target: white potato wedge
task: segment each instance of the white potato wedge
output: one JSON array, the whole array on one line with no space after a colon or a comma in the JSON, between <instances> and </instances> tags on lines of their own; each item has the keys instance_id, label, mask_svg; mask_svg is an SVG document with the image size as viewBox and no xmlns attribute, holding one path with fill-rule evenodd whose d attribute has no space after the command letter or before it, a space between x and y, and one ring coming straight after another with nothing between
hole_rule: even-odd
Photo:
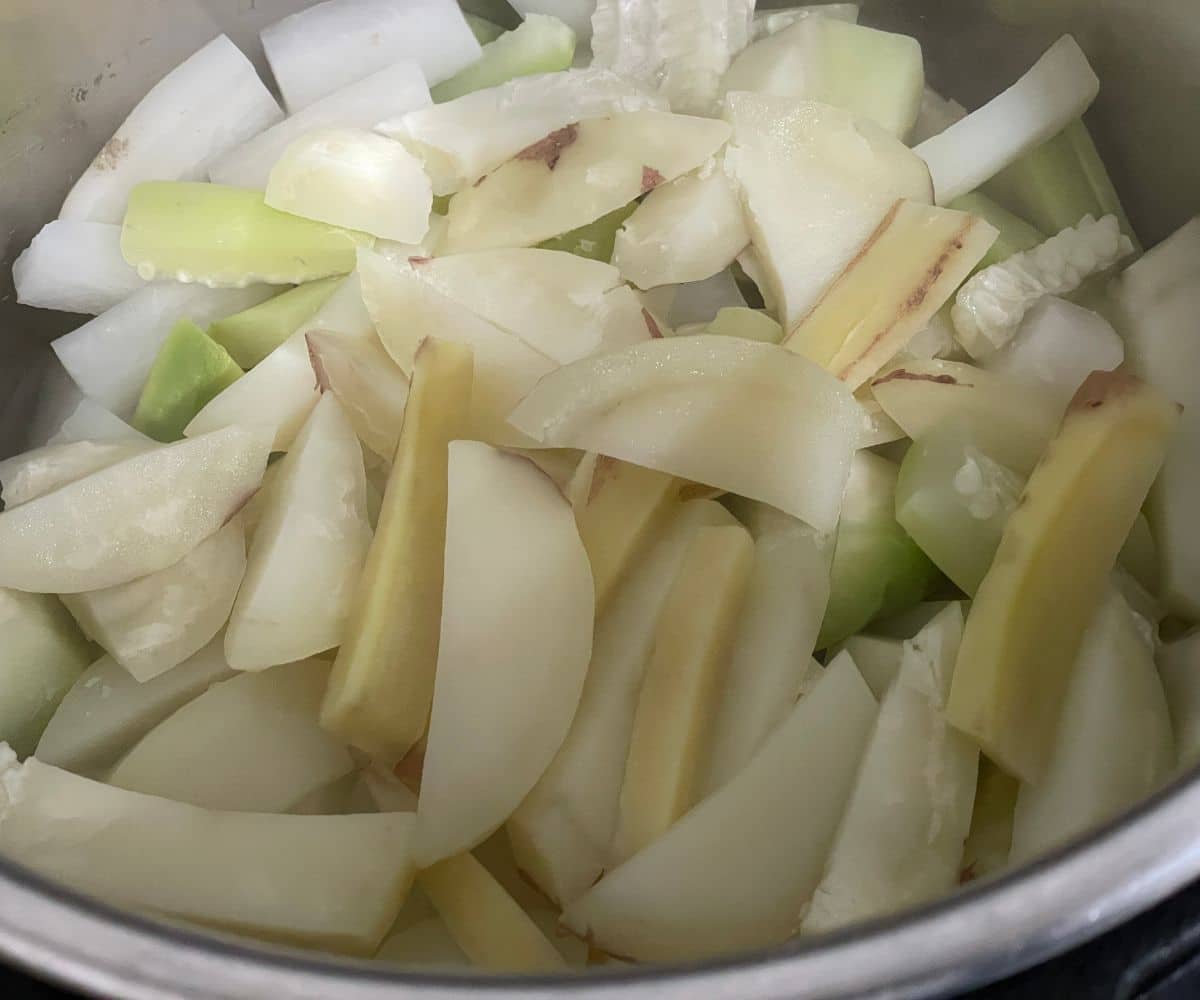
<instances>
[{"instance_id":1,"label":"white potato wedge","mask_svg":"<svg viewBox=\"0 0 1200 1000\"><path fill-rule=\"evenodd\" d=\"M448 451L450 442L462 436L469 417L472 376L470 351L460 345L431 339L422 342L414 359L412 391L383 500L378 527L368 554L321 711L321 725L373 756L393 763L403 757L425 733L432 701L442 606L442 585L446 531Z\"/></svg>"},{"instance_id":2,"label":"white potato wedge","mask_svg":"<svg viewBox=\"0 0 1200 1000\"><path fill-rule=\"evenodd\" d=\"M7 743L22 757L32 753L48 723L63 698L89 663L92 653L88 643L58 601L52 596L0 589L0 632L4 637L0 653L0 741Z\"/></svg>"},{"instance_id":3,"label":"white potato wedge","mask_svg":"<svg viewBox=\"0 0 1200 1000\"><path fill-rule=\"evenodd\" d=\"M817 362L856 389L906 347L917 334L924 330L988 251L998 235L991 225L971 215L903 200L896 203L846 267L811 310L784 338L783 345Z\"/></svg>"},{"instance_id":4,"label":"white potato wedge","mask_svg":"<svg viewBox=\"0 0 1200 1000\"><path fill-rule=\"evenodd\" d=\"M358 259L364 300L386 350L403 371L410 373L419 344L428 337L440 338L470 347L474 358L474 377L469 434L495 444L528 445L530 439L508 427L506 420L513 407L547 374L557 367L551 359L426 284L409 267L395 264L377 254L365 251Z\"/></svg>"},{"instance_id":5,"label":"white potato wedge","mask_svg":"<svg viewBox=\"0 0 1200 1000\"><path fill-rule=\"evenodd\" d=\"M269 441L260 431L231 426L211 434L146 451L94 473L0 515L0 586L36 592L77 593L119 585L172 566L230 519L257 489L266 465Z\"/></svg>"},{"instance_id":6,"label":"white potato wedge","mask_svg":"<svg viewBox=\"0 0 1200 1000\"><path fill-rule=\"evenodd\" d=\"M470 188L462 190L451 200L443 254L498 247L528 246L583 226L701 165L722 148L731 131L725 122L647 110L569 124L539 139Z\"/></svg>"},{"instance_id":7,"label":"white potato wedge","mask_svg":"<svg viewBox=\"0 0 1200 1000\"><path fill-rule=\"evenodd\" d=\"M36 756L46 763L90 775L99 774L157 724L218 681L234 676L224 657L220 635L198 653L175 668L145 683L138 682L110 656L103 656L82 673L55 710L36 747Z\"/></svg>"},{"instance_id":8,"label":"white potato wedge","mask_svg":"<svg viewBox=\"0 0 1200 1000\"><path fill-rule=\"evenodd\" d=\"M474 856L468 853L441 861L419 873L418 883L429 898L458 946L476 967L499 972L522 973L563 971L566 964L560 953L521 907Z\"/></svg>"},{"instance_id":9,"label":"white potato wedge","mask_svg":"<svg viewBox=\"0 0 1200 1000\"><path fill-rule=\"evenodd\" d=\"M79 440L47 445L0 461L0 495L6 511L132 456L148 451L155 445L148 439L141 441L135 438L123 441Z\"/></svg>"},{"instance_id":10,"label":"white potato wedge","mask_svg":"<svg viewBox=\"0 0 1200 1000\"><path fill-rule=\"evenodd\" d=\"M505 821L545 771L561 745L575 714L591 654L594 600L592 574L569 506L552 482L533 463L478 442L458 441L450 445L442 620L435 685L418 810L417 855L420 868L475 847Z\"/></svg>"},{"instance_id":11,"label":"white potato wedge","mask_svg":"<svg viewBox=\"0 0 1200 1000\"><path fill-rule=\"evenodd\" d=\"M702 528L692 540L661 611L634 718L611 856L615 867L659 838L701 798L706 745L728 664L730 649L754 560L754 545L748 531L739 526Z\"/></svg>"},{"instance_id":12,"label":"white potato wedge","mask_svg":"<svg viewBox=\"0 0 1200 1000\"><path fill-rule=\"evenodd\" d=\"M925 163L885 129L850 112L821 103L742 92L727 94L725 116L733 124L733 136L725 156L726 168L739 186L753 243L764 266L771 296L784 329L792 329L853 259L898 199L932 202L932 189Z\"/></svg>"},{"instance_id":13,"label":"white potato wedge","mask_svg":"<svg viewBox=\"0 0 1200 1000\"><path fill-rule=\"evenodd\" d=\"M371 538L366 506L366 487L361 446L335 396L326 393L319 402L284 459L248 552L246 573L225 633L225 652L231 666L240 670L256 670L298 660L337 646L342 639L349 609Z\"/></svg>"},{"instance_id":14,"label":"white potato wedge","mask_svg":"<svg viewBox=\"0 0 1200 1000\"><path fill-rule=\"evenodd\" d=\"M215 685L157 725L130 750L108 776L110 785L211 809L275 813L288 812L309 794L350 773L356 765L342 743L321 730L316 719L330 670L328 662L312 660L280 666L264 672L243 674Z\"/></svg>"},{"instance_id":15,"label":"white potato wedge","mask_svg":"<svg viewBox=\"0 0 1200 1000\"><path fill-rule=\"evenodd\" d=\"M739 775L681 819L666 835L602 879L564 911L564 924L608 953L640 960L670 961L704 958L781 943L795 932L803 906L817 885L877 713L876 703L848 656L830 667Z\"/></svg>"},{"instance_id":16,"label":"white potato wedge","mask_svg":"<svg viewBox=\"0 0 1200 1000\"><path fill-rule=\"evenodd\" d=\"M621 352L567 366L545 377L511 414L512 425L549 447L574 447L603 454L768 503L826 532L835 526L851 458L858 439L861 411L846 386L817 366L776 345L709 335L650 340Z\"/></svg>"},{"instance_id":17,"label":"white potato wedge","mask_svg":"<svg viewBox=\"0 0 1200 1000\"><path fill-rule=\"evenodd\" d=\"M1056 432L1062 417L1062 407L1039 386L962 363L935 359L927 361L906 360L884 370L871 384L872 394L885 411L913 440L920 440L940 426L959 426L987 455L1021 475L1029 475Z\"/></svg>"},{"instance_id":18,"label":"white potato wedge","mask_svg":"<svg viewBox=\"0 0 1200 1000\"><path fill-rule=\"evenodd\" d=\"M689 545L702 527L736 525L729 511L711 500L693 500L675 510L645 555L636 561L597 622L592 656L580 703L569 732L553 762L508 821L507 830L518 866L549 897L564 906L580 896L595 882L609 862L609 850L617 822L620 791L645 668L651 654L658 619Z\"/></svg>"},{"instance_id":19,"label":"white potato wedge","mask_svg":"<svg viewBox=\"0 0 1200 1000\"><path fill-rule=\"evenodd\" d=\"M412 880L412 815L299 816L207 810L102 784L33 759L19 766L10 758L0 795L0 850L10 859L73 888L120 905L280 941L357 954L373 954L394 919Z\"/></svg>"},{"instance_id":20,"label":"white potato wedge","mask_svg":"<svg viewBox=\"0 0 1200 1000\"><path fill-rule=\"evenodd\" d=\"M723 162L719 159L648 193L616 235L612 260L622 277L643 289L704 280L728 267L750 242L738 193L725 172Z\"/></svg>"},{"instance_id":21,"label":"white potato wedge","mask_svg":"<svg viewBox=\"0 0 1200 1000\"><path fill-rule=\"evenodd\" d=\"M754 564L742 612L734 637L730 661L712 728L703 787L709 795L743 769L773 729L787 716L798 697L814 680L812 655L830 594L830 541L796 520L755 536Z\"/></svg>"},{"instance_id":22,"label":"white potato wedge","mask_svg":"<svg viewBox=\"0 0 1200 1000\"><path fill-rule=\"evenodd\" d=\"M1153 662L1153 642L1148 643L1143 624L1115 587L1106 596L1088 627L1073 670L1047 766L1037 784L1022 784L1014 813L1010 861L1020 864L1098 826L1147 797L1164 784L1175 769L1176 759L1171 720L1162 682Z\"/></svg>"},{"instance_id":23,"label":"white potato wedge","mask_svg":"<svg viewBox=\"0 0 1200 1000\"><path fill-rule=\"evenodd\" d=\"M246 567L243 517L237 516L172 566L125 584L101 590L62 596L65 604L87 636L99 644L138 681L145 682L185 661L206 645L226 623Z\"/></svg>"},{"instance_id":24,"label":"white potato wedge","mask_svg":"<svg viewBox=\"0 0 1200 1000\"><path fill-rule=\"evenodd\" d=\"M958 883L964 841L970 826L979 759L978 747L946 722L943 716L963 631L963 606L954 603L942 611L913 639L906 642L898 675L884 698L826 869L805 917L801 933L824 933L850 923L903 909L945 893Z\"/></svg>"}]
</instances>

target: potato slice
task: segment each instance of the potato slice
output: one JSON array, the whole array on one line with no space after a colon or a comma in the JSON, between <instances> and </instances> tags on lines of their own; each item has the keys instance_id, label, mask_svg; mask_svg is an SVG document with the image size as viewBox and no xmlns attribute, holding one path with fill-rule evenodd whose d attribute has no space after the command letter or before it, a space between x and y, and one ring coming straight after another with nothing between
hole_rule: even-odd
<instances>
[{"instance_id":1,"label":"potato slice","mask_svg":"<svg viewBox=\"0 0 1200 1000\"><path fill-rule=\"evenodd\" d=\"M978 740L990 757L1021 780L1036 782L1046 766L1084 632L1100 602L1110 571L1162 464L1178 415L1176 406L1151 387L1122 372L1092 374L1077 393L1058 434L1028 482L1023 498L1007 523L996 557L977 594L967 624L947 712L950 722Z\"/></svg>"},{"instance_id":2,"label":"potato slice","mask_svg":"<svg viewBox=\"0 0 1200 1000\"><path fill-rule=\"evenodd\" d=\"M433 696L441 614L449 442L464 435L471 398L472 364L470 348L429 338L417 350L407 408L377 530L368 555L342 645L338 653L321 713L322 725L355 746L389 762L402 758L425 732Z\"/></svg>"},{"instance_id":3,"label":"potato slice","mask_svg":"<svg viewBox=\"0 0 1200 1000\"><path fill-rule=\"evenodd\" d=\"M754 560L754 545L748 532L740 526L702 529L693 540L659 618L653 651L646 669L632 733L621 794L619 819L612 850L614 862L621 863L657 839L698 800L711 722L715 716L733 637Z\"/></svg>"}]
</instances>

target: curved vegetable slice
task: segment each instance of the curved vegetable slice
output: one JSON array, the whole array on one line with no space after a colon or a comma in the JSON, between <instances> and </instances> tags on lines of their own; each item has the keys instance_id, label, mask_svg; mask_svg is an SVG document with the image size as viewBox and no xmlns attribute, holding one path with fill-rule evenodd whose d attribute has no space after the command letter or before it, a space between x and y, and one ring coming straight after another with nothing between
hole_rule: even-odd
<instances>
[{"instance_id":1,"label":"curved vegetable slice","mask_svg":"<svg viewBox=\"0 0 1200 1000\"><path fill-rule=\"evenodd\" d=\"M1057 134L1091 105L1099 91L1099 81L1074 37L1065 34L1018 82L990 102L916 148L916 152L930 165L938 204L945 205L972 191L1024 155Z\"/></svg>"},{"instance_id":2,"label":"curved vegetable slice","mask_svg":"<svg viewBox=\"0 0 1200 1000\"><path fill-rule=\"evenodd\" d=\"M402 424L377 529L367 557L321 711L322 726L359 748L390 763L402 758L426 732L436 673L446 529L448 447L450 442L462 436L469 414L473 366L468 348L428 338L418 349L413 365L413 386Z\"/></svg>"},{"instance_id":3,"label":"curved vegetable slice","mask_svg":"<svg viewBox=\"0 0 1200 1000\"><path fill-rule=\"evenodd\" d=\"M371 538L366 509L366 487L361 446L336 397L328 393L322 397L282 462L248 553L246 575L233 608L225 638L226 656L236 670L257 670L320 653L341 643L349 609Z\"/></svg>"},{"instance_id":4,"label":"curved vegetable slice","mask_svg":"<svg viewBox=\"0 0 1200 1000\"><path fill-rule=\"evenodd\" d=\"M592 647L594 584L569 505L554 485L532 462L477 442L457 441L450 445L444 582L438 662L418 809L417 856L421 868L475 847L508 818L545 770L563 742L578 704Z\"/></svg>"},{"instance_id":5,"label":"curved vegetable slice","mask_svg":"<svg viewBox=\"0 0 1200 1000\"><path fill-rule=\"evenodd\" d=\"M356 766L343 744L317 726L317 713L330 671L327 662L312 660L280 666L258 674L244 674L214 685L156 726L125 755L107 778L116 787L212 809L273 813L287 812L311 793L350 773Z\"/></svg>"},{"instance_id":6,"label":"curved vegetable slice","mask_svg":"<svg viewBox=\"0 0 1200 1000\"><path fill-rule=\"evenodd\" d=\"M109 656L102 657L85 670L65 695L42 734L35 753L43 762L90 775L101 773L154 726L216 682L234 676L222 653L222 642L220 636L185 662L149 681L139 682Z\"/></svg>"},{"instance_id":7,"label":"curved vegetable slice","mask_svg":"<svg viewBox=\"0 0 1200 1000\"><path fill-rule=\"evenodd\" d=\"M31 754L55 710L89 662L92 654L87 642L55 597L0 589L0 625L4 638L0 651L0 683L3 693L0 699L0 738L22 756Z\"/></svg>"},{"instance_id":8,"label":"curved vegetable slice","mask_svg":"<svg viewBox=\"0 0 1200 1000\"><path fill-rule=\"evenodd\" d=\"M370 235L293 216L268 207L259 192L212 184L175 182L145 182L132 191L123 225L121 244L123 256L145 279L165 278L215 287L243 287L252 283L297 284L354 270L356 248L374 244Z\"/></svg>"},{"instance_id":9,"label":"curved vegetable slice","mask_svg":"<svg viewBox=\"0 0 1200 1000\"><path fill-rule=\"evenodd\" d=\"M404 143L422 158L436 195L447 195L463 189L547 135L572 124L617 113L665 107L665 102L609 70L581 69L519 78L430 108L411 112L378 124L377 130Z\"/></svg>"},{"instance_id":10,"label":"curved vegetable slice","mask_svg":"<svg viewBox=\"0 0 1200 1000\"><path fill-rule=\"evenodd\" d=\"M655 111L638 111L569 124L541 137L475 185L459 192L451 201L448 216L449 223L442 253L499 247L530 246L593 221L705 162L721 148L729 136L729 126L723 122Z\"/></svg>"},{"instance_id":11,"label":"curved vegetable slice","mask_svg":"<svg viewBox=\"0 0 1200 1000\"><path fill-rule=\"evenodd\" d=\"M610 860L609 850L617 821L620 792L644 671L651 652L658 619L689 545L701 527L733 526L736 522L726 509L711 501L696 499L677 508L647 553L630 568L629 575L597 622L593 651L581 699L567 736L550 766L508 821L507 832L518 864L544 893L563 906L577 898L595 883Z\"/></svg>"},{"instance_id":12,"label":"curved vegetable slice","mask_svg":"<svg viewBox=\"0 0 1200 1000\"><path fill-rule=\"evenodd\" d=\"M400 60L338 90L297 112L224 155L209 166L208 177L214 183L265 191L271 169L291 142L312 131L327 128L370 128L381 121L431 104L430 94L421 70L414 62Z\"/></svg>"},{"instance_id":13,"label":"curved vegetable slice","mask_svg":"<svg viewBox=\"0 0 1200 1000\"><path fill-rule=\"evenodd\" d=\"M228 618L245 570L245 544L242 517L235 518L172 566L131 582L102 590L63 596L63 601L89 638L97 642L140 682L148 681L194 655L216 635Z\"/></svg>"},{"instance_id":14,"label":"curved vegetable slice","mask_svg":"<svg viewBox=\"0 0 1200 1000\"><path fill-rule=\"evenodd\" d=\"M160 347L180 318L186 317L199 326L262 303L276 292L267 284L240 289L211 289L204 286L170 282L153 282L79 328L53 341L51 346L68 373L83 392L121 419L131 418Z\"/></svg>"},{"instance_id":15,"label":"curved vegetable slice","mask_svg":"<svg viewBox=\"0 0 1200 1000\"><path fill-rule=\"evenodd\" d=\"M976 788L979 752L972 741L949 726L943 717L964 627L962 606L954 603L932 620L915 638L905 643L899 673L884 698L824 874L802 924L801 933L823 933L851 923L903 909L945 893L957 884L964 842L969 830Z\"/></svg>"},{"instance_id":16,"label":"curved vegetable slice","mask_svg":"<svg viewBox=\"0 0 1200 1000\"><path fill-rule=\"evenodd\" d=\"M851 262L899 198L927 203L933 200L928 171L922 160L882 127L844 110L815 102L738 92L727 95L725 115L735 130L725 157L726 168L739 185L753 244L766 273L768 290L785 331L794 328Z\"/></svg>"},{"instance_id":17,"label":"curved vegetable slice","mask_svg":"<svg viewBox=\"0 0 1200 1000\"><path fill-rule=\"evenodd\" d=\"M115 464L0 515L0 585L38 592L77 593L125 583L173 565L230 519L257 489L266 465L269 442L261 432L233 427L194 439L154 449Z\"/></svg>"},{"instance_id":18,"label":"curved vegetable slice","mask_svg":"<svg viewBox=\"0 0 1200 1000\"><path fill-rule=\"evenodd\" d=\"M45 225L13 264L13 280L18 302L28 306L96 315L105 311L145 285L145 281L125 261L120 252L120 226L111 224L74 220L55 220Z\"/></svg>"},{"instance_id":19,"label":"curved vegetable slice","mask_svg":"<svg viewBox=\"0 0 1200 1000\"><path fill-rule=\"evenodd\" d=\"M874 699L848 656L830 665L808 695L801 700L745 768L718 792L702 802L651 846L608 874L564 912L563 923L607 952L640 960L687 960L778 944L794 934L802 909L819 880L878 710Z\"/></svg>"},{"instance_id":20,"label":"curved vegetable slice","mask_svg":"<svg viewBox=\"0 0 1200 1000\"><path fill-rule=\"evenodd\" d=\"M1063 408L1039 386L957 362L932 360L928 361L906 361L888 369L871 383L871 392L887 414L914 440L920 440L940 426L958 426L973 438L982 450L1019 474L1026 475L1034 468L1059 426Z\"/></svg>"},{"instance_id":21,"label":"curved vegetable slice","mask_svg":"<svg viewBox=\"0 0 1200 1000\"><path fill-rule=\"evenodd\" d=\"M124 441L81 440L49 445L0 461L0 498L6 511L132 456L146 452L155 445L148 440L140 441L133 438Z\"/></svg>"},{"instance_id":22,"label":"curved vegetable slice","mask_svg":"<svg viewBox=\"0 0 1200 1000\"><path fill-rule=\"evenodd\" d=\"M349 816L299 816L215 811L120 789L68 773L34 758L19 766L10 756L0 797L0 849L9 858L77 890L143 910L271 939L357 954L371 954L389 929L412 880L412 815L390 813Z\"/></svg>"},{"instance_id":23,"label":"curved vegetable slice","mask_svg":"<svg viewBox=\"0 0 1200 1000\"><path fill-rule=\"evenodd\" d=\"M848 389L828 373L780 347L732 338L705 335L651 340L618 353L578 362L547 375L511 415L513 425L550 447L573 447L604 454L768 503L826 532L836 525L843 490L857 438L861 412Z\"/></svg>"},{"instance_id":24,"label":"curved vegetable slice","mask_svg":"<svg viewBox=\"0 0 1200 1000\"><path fill-rule=\"evenodd\" d=\"M200 180L210 162L242 142L282 120L282 112L250 62L228 37L220 35L162 78L137 105L69 192L60 212L60 218L120 224L133 188L143 181Z\"/></svg>"},{"instance_id":25,"label":"curved vegetable slice","mask_svg":"<svg viewBox=\"0 0 1200 1000\"><path fill-rule=\"evenodd\" d=\"M1101 604L1087 628L1064 699L1061 718L1045 772L1037 784L1023 784L1017 798L1012 831L1011 862L1020 864L1097 826L1150 795L1165 783L1175 769L1176 757L1168 706L1142 622L1115 590Z\"/></svg>"},{"instance_id":26,"label":"curved vegetable slice","mask_svg":"<svg viewBox=\"0 0 1200 1000\"><path fill-rule=\"evenodd\" d=\"M270 25L261 32L262 46L290 115L335 92L398 61L415 61L430 86L443 81L478 59L482 50L454 0L325 0Z\"/></svg>"},{"instance_id":27,"label":"curved vegetable slice","mask_svg":"<svg viewBox=\"0 0 1200 1000\"><path fill-rule=\"evenodd\" d=\"M1083 634L1100 603L1109 573L1161 466L1179 415L1174 404L1150 387L1121 372L1092 374L1076 395L1059 432L1027 484L1022 502L1008 520L996 557L975 598L968 621L947 712L948 720L977 740L992 759L1020 779L1036 783L1047 766Z\"/></svg>"},{"instance_id":28,"label":"curved vegetable slice","mask_svg":"<svg viewBox=\"0 0 1200 1000\"><path fill-rule=\"evenodd\" d=\"M404 243L416 243L426 236L432 204L431 186L418 159L399 143L363 129L331 128L309 132L290 143L271 170L263 201L271 208L294 215Z\"/></svg>"},{"instance_id":29,"label":"curved vegetable slice","mask_svg":"<svg viewBox=\"0 0 1200 1000\"><path fill-rule=\"evenodd\" d=\"M453 76L434 87L431 93L434 101L439 103L452 100L478 90L500 85L516 77L567 70L571 67L575 52L575 33L558 18L537 14L529 14L518 27L485 44L479 59Z\"/></svg>"}]
</instances>

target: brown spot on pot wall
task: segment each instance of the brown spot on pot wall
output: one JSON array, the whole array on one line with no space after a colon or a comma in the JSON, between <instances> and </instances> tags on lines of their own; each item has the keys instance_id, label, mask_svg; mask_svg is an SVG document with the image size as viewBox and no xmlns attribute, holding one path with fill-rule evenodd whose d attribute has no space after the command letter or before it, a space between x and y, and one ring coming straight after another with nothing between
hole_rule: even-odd
<instances>
[{"instance_id":1,"label":"brown spot on pot wall","mask_svg":"<svg viewBox=\"0 0 1200 1000\"><path fill-rule=\"evenodd\" d=\"M564 150L577 141L579 128L577 122L556 130L517 153L515 159L519 160L543 162L550 171L554 170Z\"/></svg>"}]
</instances>

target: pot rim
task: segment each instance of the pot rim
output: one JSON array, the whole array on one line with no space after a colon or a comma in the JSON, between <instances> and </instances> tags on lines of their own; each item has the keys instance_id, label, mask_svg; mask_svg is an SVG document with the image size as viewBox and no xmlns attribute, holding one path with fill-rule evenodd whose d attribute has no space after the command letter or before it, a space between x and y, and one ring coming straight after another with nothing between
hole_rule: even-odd
<instances>
[{"instance_id":1,"label":"pot rim","mask_svg":"<svg viewBox=\"0 0 1200 1000\"><path fill-rule=\"evenodd\" d=\"M1200 774L1189 774L1115 821L1035 863L904 914L875 921L814 941L775 950L693 965L618 971L592 976L505 977L403 973L375 965L265 945L120 911L0 859L0 957L75 989L138 1000L178 997L258 1000L265 995L322 1000L391 1000L406 995L441 1000L481 997L532 1000L569 996L577 1000L627 1000L632 994L663 1000L692 1000L700 983L709 998L905 997L941 995L994 980L1051 958L1150 908L1200 875Z\"/></svg>"}]
</instances>

